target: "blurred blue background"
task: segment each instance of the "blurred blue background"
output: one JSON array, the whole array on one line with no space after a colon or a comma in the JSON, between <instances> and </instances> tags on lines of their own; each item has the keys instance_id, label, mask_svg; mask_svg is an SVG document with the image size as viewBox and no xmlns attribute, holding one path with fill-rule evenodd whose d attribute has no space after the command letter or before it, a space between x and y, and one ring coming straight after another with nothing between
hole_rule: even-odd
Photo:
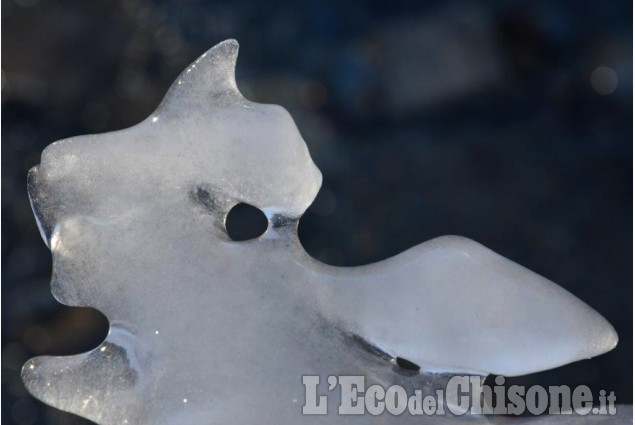
<instances>
[{"instance_id":1,"label":"blurred blue background","mask_svg":"<svg viewBox=\"0 0 635 425\"><path fill-rule=\"evenodd\" d=\"M300 224L300 236L309 254L333 265L358 265L384 259L435 236L452 233L467 236L562 285L603 314L617 329L621 344L609 354L547 372L507 380L508 384L579 385L616 392L618 403L632 403L632 1L567 1L330 1L282 2L2 0L2 422L8 424L86 424L85 420L49 408L27 395L18 376L21 365L30 355L69 354L94 348L107 333L107 320L94 310L63 307L52 298L49 287L51 260L31 214L26 191L26 171L38 163L41 150L51 142L74 135L120 129L141 121L155 108L177 74L201 53L225 38L236 38L241 44L237 73L238 86L250 100L281 104L292 113L324 178L323 188Z\"/></svg>"}]
</instances>

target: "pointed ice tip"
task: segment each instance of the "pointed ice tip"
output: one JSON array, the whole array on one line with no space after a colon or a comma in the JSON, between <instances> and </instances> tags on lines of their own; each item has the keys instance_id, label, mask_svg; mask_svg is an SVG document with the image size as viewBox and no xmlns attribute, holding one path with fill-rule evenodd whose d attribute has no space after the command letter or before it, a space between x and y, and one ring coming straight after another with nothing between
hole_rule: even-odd
<instances>
[{"instance_id":1,"label":"pointed ice tip","mask_svg":"<svg viewBox=\"0 0 635 425\"><path fill-rule=\"evenodd\" d=\"M195 64L204 60L214 63L216 65L223 64L227 67L235 68L239 47L239 43L234 39L227 39L215 45L197 59L194 63Z\"/></svg>"},{"instance_id":2,"label":"pointed ice tip","mask_svg":"<svg viewBox=\"0 0 635 425\"><path fill-rule=\"evenodd\" d=\"M614 327L603 317L598 313L596 313L597 317L590 325L588 325L586 330L588 337L587 341L586 354L585 358L592 358L608 352L614 349L617 345L619 341L618 335Z\"/></svg>"},{"instance_id":3,"label":"pointed ice tip","mask_svg":"<svg viewBox=\"0 0 635 425\"><path fill-rule=\"evenodd\" d=\"M235 39L227 39L217 44L216 46L226 46L230 47L235 50L238 50L239 46L239 44L237 40Z\"/></svg>"},{"instance_id":4,"label":"pointed ice tip","mask_svg":"<svg viewBox=\"0 0 635 425\"><path fill-rule=\"evenodd\" d=\"M612 325L607 321L608 329L607 327L606 336L605 351L603 352L608 352L612 350L617 346L619 341L619 337L616 331Z\"/></svg>"},{"instance_id":5,"label":"pointed ice tip","mask_svg":"<svg viewBox=\"0 0 635 425\"><path fill-rule=\"evenodd\" d=\"M237 88L235 80L235 70L239 47L238 42L234 39L228 39L217 44L200 56L183 71L172 85L155 114L170 108L170 104L177 104L176 110L183 109L183 101L198 101L203 95L209 100L209 95L223 94L234 97L241 96Z\"/></svg>"},{"instance_id":6,"label":"pointed ice tip","mask_svg":"<svg viewBox=\"0 0 635 425\"><path fill-rule=\"evenodd\" d=\"M235 64L238 53L239 47L239 43L234 39L227 39L217 44L210 49L204 54L200 57L204 57L208 55L219 58L228 59Z\"/></svg>"}]
</instances>

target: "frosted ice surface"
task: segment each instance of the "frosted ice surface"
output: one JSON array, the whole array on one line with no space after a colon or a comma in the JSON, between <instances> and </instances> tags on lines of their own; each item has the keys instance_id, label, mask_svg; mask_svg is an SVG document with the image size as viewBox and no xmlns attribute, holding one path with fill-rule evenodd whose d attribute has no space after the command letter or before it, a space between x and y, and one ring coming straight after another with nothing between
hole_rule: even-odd
<instances>
[{"instance_id":1,"label":"frosted ice surface","mask_svg":"<svg viewBox=\"0 0 635 425\"><path fill-rule=\"evenodd\" d=\"M362 267L341 268L324 265L306 254L297 238L297 221L317 194L322 179L289 113L279 106L252 103L241 96L233 77L238 44L228 39L205 53L178 77L156 112L135 127L110 133L75 137L54 143L44 150L40 164L29 173L29 192L40 229L53 255L52 293L62 304L95 307L109 318L111 329L105 341L91 352L67 357L37 357L24 364L23 379L30 393L46 403L103 424L274 423L322 422L326 423L435 421L440 418L392 417L301 417L304 393L301 376L365 375L368 382L432 389L447 376L431 372L471 372L512 376L531 373L602 354L617 345L617 335L609 323L590 307L554 283L465 238L450 236L430 240L388 260ZM232 242L223 228L228 210L240 201L261 208L270 221L263 236L247 242ZM398 356L420 365L425 373L407 377L394 364ZM329 403L332 415L338 403Z\"/></svg>"}]
</instances>

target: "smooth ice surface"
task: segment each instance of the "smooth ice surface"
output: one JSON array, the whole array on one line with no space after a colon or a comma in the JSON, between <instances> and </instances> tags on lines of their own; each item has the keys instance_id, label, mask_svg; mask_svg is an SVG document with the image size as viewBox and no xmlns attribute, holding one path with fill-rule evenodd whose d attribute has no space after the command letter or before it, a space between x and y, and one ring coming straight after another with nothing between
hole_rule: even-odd
<instances>
[{"instance_id":1,"label":"smooth ice surface","mask_svg":"<svg viewBox=\"0 0 635 425\"><path fill-rule=\"evenodd\" d=\"M301 417L304 394L301 375L346 375L366 375L367 385L396 383L433 392L448 376L430 372L467 372L522 375L602 354L616 346L617 336L610 324L591 308L554 283L465 238L450 236L428 241L388 260L362 267L340 268L323 265L306 254L297 238L297 221L315 197L322 179L290 115L280 106L256 104L241 97L233 77L238 44L230 39L210 49L180 75L155 113L134 127L110 133L76 137L53 143L42 153L41 164L29 173L29 192L41 232L53 255L52 291L60 303L94 307L109 317L111 328L107 339L91 352L67 357L36 357L25 364L22 375L30 393L46 403L103 424L284 423L420 422L440 418L394 417ZM266 213L270 226L264 235L248 242L233 242L223 228L228 210L240 201L256 206ZM410 377L394 365L397 356L419 364L426 373ZM329 403L333 415L337 402Z\"/></svg>"}]
</instances>

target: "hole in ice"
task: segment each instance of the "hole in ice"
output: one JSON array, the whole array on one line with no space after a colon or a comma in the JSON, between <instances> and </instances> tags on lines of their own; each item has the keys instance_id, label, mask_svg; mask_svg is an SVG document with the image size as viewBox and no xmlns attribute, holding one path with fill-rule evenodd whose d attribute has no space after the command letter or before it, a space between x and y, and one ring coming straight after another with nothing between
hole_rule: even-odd
<instances>
[{"instance_id":1,"label":"hole in ice","mask_svg":"<svg viewBox=\"0 0 635 425\"><path fill-rule=\"evenodd\" d=\"M401 368L405 370L412 371L420 371L420 367L416 364L406 359L397 356L396 361L397 365Z\"/></svg>"},{"instance_id":2,"label":"hole in ice","mask_svg":"<svg viewBox=\"0 0 635 425\"><path fill-rule=\"evenodd\" d=\"M235 241L243 241L256 238L263 234L267 229L268 225L268 220L264 213L259 209L253 206L243 203L239 203L230 210L225 221L225 228L230 238Z\"/></svg>"}]
</instances>

